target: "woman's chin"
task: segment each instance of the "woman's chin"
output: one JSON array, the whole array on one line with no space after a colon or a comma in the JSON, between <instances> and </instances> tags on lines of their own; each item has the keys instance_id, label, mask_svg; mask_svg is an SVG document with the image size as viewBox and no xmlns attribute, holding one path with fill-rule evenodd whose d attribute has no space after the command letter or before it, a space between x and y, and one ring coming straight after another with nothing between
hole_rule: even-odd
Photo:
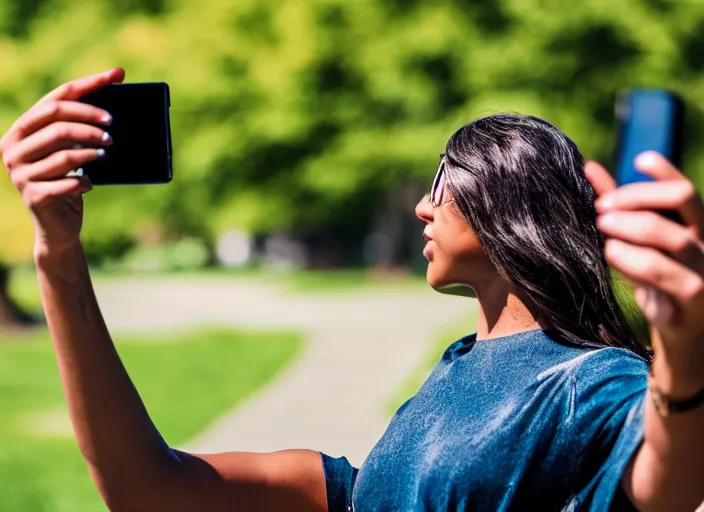
<instances>
[{"instance_id":1,"label":"woman's chin","mask_svg":"<svg viewBox=\"0 0 704 512\"><path fill-rule=\"evenodd\" d=\"M476 298L476 293L474 289L469 285L461 283L449 283L447 284L431 285L434 290L442 294Z\"/></svg>"},{"instance_id":2,"label":"woman's chin","mask_svg":"<svg viewBox=\"0 0 704 512\"><path fill-rule=\"evenodd\" d=\"M433 288L435 288L442 285L442 281L441 276L437 276L434 271L433 266L431 262L429 262L426 272L426 279L429 285Z\"/></svg>"},{"instance_id":3,"label":"woman's chin","mask_svg":"<svg viewBox=\"0 0 704 512\"><path fill-rule=\"evenodd\" d=\"M451 281L447 279L443 279L443 276L438 276L429 265L426 275L426 279L428 283L432 288L440 293L460 296L476 298L476 294L473 288L467 284Z\"/></svg>"}]
</instances>

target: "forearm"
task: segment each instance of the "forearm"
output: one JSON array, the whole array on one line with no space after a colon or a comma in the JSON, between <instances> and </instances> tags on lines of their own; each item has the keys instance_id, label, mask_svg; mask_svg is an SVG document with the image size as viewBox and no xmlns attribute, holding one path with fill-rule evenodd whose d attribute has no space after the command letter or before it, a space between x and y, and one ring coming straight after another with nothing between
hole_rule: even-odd
<instances>
[{"instance_id":1,"label":"forearm","mask_svg":"<svg viewBox=\"0 0 704 512\"><path fill-rule=\"evenodd\" d=\"M661 417L656 409L651 396L647 395L645 407L645 438L643 446L635 459L632 476L634 500L641 511L693 511L704 499L704 406L688 411ZM677 398L690 396L704 385L704 377L700 386L692 379L682 382L665 361L656 357L653 367L653 375L664 393Z\"/></svg>"},{"instance_id":2,"label":"forearm","mask_svg":"<svg viewBox=\"0 0 704 512\"><path fill-rule=\"evenodd\" d=\"M99 309L90 278L87 264L81 247L77 246L59 257L36 252L35 256L42 301L57 356L61 378L77 440L97 484L104 494L135 481L153 480L156 472L168 467L172 454L159 435L119 358Z\"/></svg>"},{"instance_id":3,"label":"forearm","mask_svg":"<svg viewBox=\"0 0 704 512\"><path fill-rule=\"evenodd\" d=\"M214 511L245 510L326 511L325 485L320 454L315 452L297 451L263 454L232 453L197 457L170 450L155 428L114 347L98 306L82 249L77 247L60 258L35 255L42 298L58 361L61 377L77 439L98 488L111 510L133 512L159 510L169 510L174 512L208 510Z\"/></svg>"}]
</instances>

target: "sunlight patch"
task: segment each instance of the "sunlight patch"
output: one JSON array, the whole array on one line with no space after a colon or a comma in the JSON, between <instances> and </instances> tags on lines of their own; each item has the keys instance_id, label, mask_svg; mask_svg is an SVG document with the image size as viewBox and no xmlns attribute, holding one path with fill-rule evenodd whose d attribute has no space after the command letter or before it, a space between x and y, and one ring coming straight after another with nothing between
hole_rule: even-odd
<instances>
[{"instance_id":1,"label":"sunlight patch","mask_svg":"<svg viewBox=\"0 0 704 512\"><path fill-rule=\"evenodd\" d=\"M69 414L65 406L58 406L49 409L33 411L26 414L21 420L20 427L25 435L29 437L52 438L74 438L74 433Z\"/></svg>"}]
</instances>

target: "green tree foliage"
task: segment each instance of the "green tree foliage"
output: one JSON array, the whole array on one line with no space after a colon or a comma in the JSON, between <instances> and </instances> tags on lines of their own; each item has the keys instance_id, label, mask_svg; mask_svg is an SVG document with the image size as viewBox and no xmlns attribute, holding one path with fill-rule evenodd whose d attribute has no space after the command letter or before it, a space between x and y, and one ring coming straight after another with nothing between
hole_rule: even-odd
<instances>
[{"instance_id":1,"label":"green tree foliage","mask_svg":"<svg viewBox=\"0 0 704 512\"><path fill-rule=\"evenodd\" d=\"M367 229L383 198L411 180L429 181L446 138L458 127L479 115L500 111L518 111L548 118L575 139L588 157L607 158L614 142L613 104L616 91L631 86L668 87L682 94L691 106L704 104L704 3L661 0L586 0L568 5L556 0L355 0L129 0L0 0L0 70L0 123L5 126L40 95L59 82L115 65L126 67L129 81L167 81L171 86L176 181L165 187L107 188L89 194L85 241L92 254L120 253L139 233L157 226L170 235L195 235L208 239L233 226L257 233L280 229L300 232L333 227L338 233L361 234ZM0 190L0 257L5 257L17 234L4 235L25 219L18 202L7 198L5 182ZM702 123L693 115L689 132L688 170L702 169ZM28 255L29 243L19 243Z\"/></svg>"}]
</instances>

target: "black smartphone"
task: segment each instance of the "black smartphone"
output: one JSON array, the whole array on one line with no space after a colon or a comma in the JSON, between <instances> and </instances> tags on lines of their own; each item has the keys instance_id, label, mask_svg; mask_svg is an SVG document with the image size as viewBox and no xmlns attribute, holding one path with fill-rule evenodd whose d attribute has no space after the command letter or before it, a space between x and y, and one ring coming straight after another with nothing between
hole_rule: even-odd
<instances>
[{"instance_id":1,"label":"black smartphone","mask_svg":"<svg viewBox=\"0 0 704 512\"><path fill-rule=\"evenodd\" d=\"M615 178L619 186L642 181L655 181L651 177L642 173L635 168L634 161L638 154L651 150L660 153L677 167L681 166L684 114L684 101L674 93L660 89L634 89L620 94L616 102L616 115L619 128L615 167ZM679 213L672 211L663 211L658 213L678 222L682 222Z\"/></svg>"},{"instance_id":2,"label":"black smartphone","mask_svg":"<svg viewBox=\"0 0 704 512\"><path fill-rule=\"evenodd\" d=\"M165 83L128 83L109 85L98 91L82 97L80 101L102 108L112 115L113 121L109 127L105 128L112 137L114 143L106 149L105 158L87 164L75 174L88 176L94 185L136 185L169 183L172 179L172 157L170 119L169 115L170 101L169 86Z\"/></svg>"}]
</instances>

